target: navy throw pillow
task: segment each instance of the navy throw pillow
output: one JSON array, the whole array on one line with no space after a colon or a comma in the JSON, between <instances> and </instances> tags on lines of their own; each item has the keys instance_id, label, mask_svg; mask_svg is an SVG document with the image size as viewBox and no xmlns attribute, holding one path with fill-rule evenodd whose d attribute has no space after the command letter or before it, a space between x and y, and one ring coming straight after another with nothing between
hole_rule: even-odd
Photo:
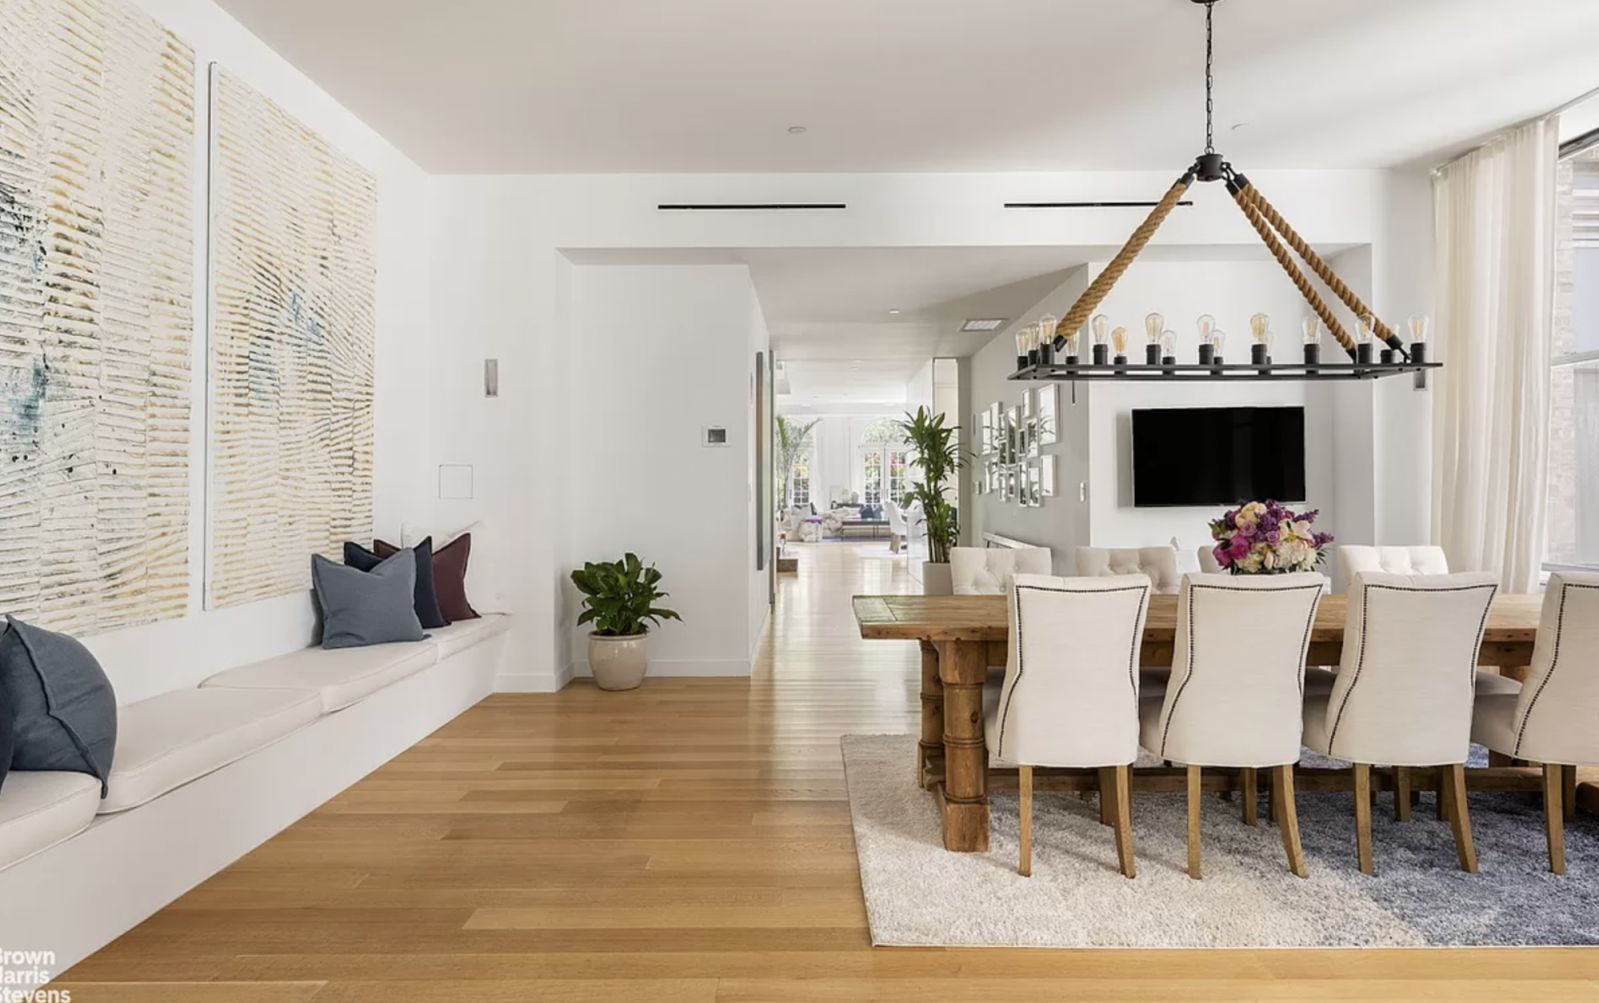
<instances>
[{"instance_id":1,"label":"navy throw pillow","mask_svg":"<svg viewBox=\"0 0 1599 1003\"><path fill-rule=\"evenodd\" d=\"M427 537L411 549L415 555L416 576L414 588L414 610L423 629L436 629L450 626L450 621L442 611L437 596L434 573L434 563L431 537ZM380 555L357 543L347 542L343 545L344 564L365 572L373 571L388 555Z\"/></svg>"},{"instance_id":2,"label":"navy throw pillow","mask_svg":"<svg viewBox=\"0 0 1599 1003\"><path fill-rule=\"evenodd\" d=\"M413 607L415 555L411 550L404 550L385 560L369 573L338 564L318 554L312 556L312 581L323 620L321 647L325 649L356 647L383 643L424 640L425 635Z\"/></svg>"},{"instance_id":3,"label":"navy throw pillow","mask_svg":"<svg viewBox=\"0 0 1599 1003\"><path fill-rule=\"evenodd\" d=\"M65 771L87 773L100 779L104 796L116 746L117 710L114 689L96 660L80 642L64 634L53 633L8 617L5 631L0 634L0 685L11 705L13 750L9 765L15 771Z\"/></svg>"}]
</instances>

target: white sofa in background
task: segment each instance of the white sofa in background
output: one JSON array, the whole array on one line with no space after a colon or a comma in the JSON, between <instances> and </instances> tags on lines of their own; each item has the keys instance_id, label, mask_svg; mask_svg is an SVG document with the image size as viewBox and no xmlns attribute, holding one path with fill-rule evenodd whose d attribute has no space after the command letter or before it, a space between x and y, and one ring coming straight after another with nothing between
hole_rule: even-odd
<instances>
[{"instance_id":1,"label":"white sofa in background","mask_svg":"<svg viewBox=\"0 0 1599 1003\"><path fill-rule=\"evenodd\" d=\"M423 738L494 691L510 617L489 615L434 631L423 641L336 650L305 648L212 674L194 687L162 693L119 707L117 747L104 799L97 778L79 773L13 772L0 787L0 903L27 903L27 908L0 910L0 944L55 951L57 973L79 961ZM227 665L220 652L214 667Z\"/></svg>"}]
</instances>

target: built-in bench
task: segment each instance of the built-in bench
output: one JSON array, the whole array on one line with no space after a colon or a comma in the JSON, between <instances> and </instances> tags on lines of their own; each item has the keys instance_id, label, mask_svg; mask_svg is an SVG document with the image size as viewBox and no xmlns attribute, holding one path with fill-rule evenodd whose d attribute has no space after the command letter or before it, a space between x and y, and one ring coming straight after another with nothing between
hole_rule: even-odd
<instances>
[{"instance_id":1,"label":"built-in bench","mask_svg":"<svg viewBox=\"0 0 1599 1003\"><path fill-rule=\"evenodd\" d=\"M492 690L509 618L491 615L431 632L425 641L333 650L307 648L217 673L191 688L161 694L119 707L117 749L104 798L97 778L78 773L13 772L0 788L0 903L0 945L54 951L57 972L99 948L486 696Z\"/></svg>"}]
</instances>

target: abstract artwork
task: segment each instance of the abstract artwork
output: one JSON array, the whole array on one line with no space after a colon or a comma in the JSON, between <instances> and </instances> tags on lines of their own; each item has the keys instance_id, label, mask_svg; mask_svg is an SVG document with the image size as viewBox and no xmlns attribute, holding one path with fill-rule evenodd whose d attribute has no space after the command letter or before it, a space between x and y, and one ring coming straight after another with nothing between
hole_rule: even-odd
<instances>
[{"instance_id":1,"label":"abstract artwork","mask_svg":"<svg viewBox=\"0 0 1599 1003\"><path fill-rule=\"evenodd\" d=\"M208 528L207 606L217 608L308 589L310 555L316 552L336 558L343 540L370 540L372 528L376 187L373 175L290 115L221 67L212 66L211 321L209 382L210 484Z\"/></svg>"},{"instance_id":2,"label":"abstract artwork","mask_svg":"<svg viewBox=\"0 0 1599 1003\"><path fill-rule=\"evenodd\" d=\"M0 610L54 629L89 633L180 616L187 611L191 347L194 274L194 62L191 48L123 0L0 0L0 568Z\"/></svg>"}]
</instances>

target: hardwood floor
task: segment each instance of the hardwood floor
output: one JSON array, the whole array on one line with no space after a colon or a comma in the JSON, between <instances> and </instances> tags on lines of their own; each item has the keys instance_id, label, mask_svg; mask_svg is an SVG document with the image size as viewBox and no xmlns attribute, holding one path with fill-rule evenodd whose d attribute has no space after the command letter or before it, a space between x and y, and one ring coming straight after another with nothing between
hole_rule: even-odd
<instances>
[{"instance_id":1,"label":"hardwood floor","mask_svg":"<svg viewBox=\"0 0 1599 1003\"><path fill-rule=\"evenodd\" d=\"M584 682L553 695L496 695L482 703L77 967L57 983L76 1001L192 1001L591 1000L1232 1000L1300 999L1599 1000L1599 952L1550 949L1462 951L1100 951L872 949L868 940L838 747L840 734L916 731L919 656L914 642L861 642L850 615L852 593L910 591L913 584L884 545L824 544L800 549L800 574L782 579L772 628L752 680L652 679L632 694L603 694Z\"/></svg>"}]
</instances>

